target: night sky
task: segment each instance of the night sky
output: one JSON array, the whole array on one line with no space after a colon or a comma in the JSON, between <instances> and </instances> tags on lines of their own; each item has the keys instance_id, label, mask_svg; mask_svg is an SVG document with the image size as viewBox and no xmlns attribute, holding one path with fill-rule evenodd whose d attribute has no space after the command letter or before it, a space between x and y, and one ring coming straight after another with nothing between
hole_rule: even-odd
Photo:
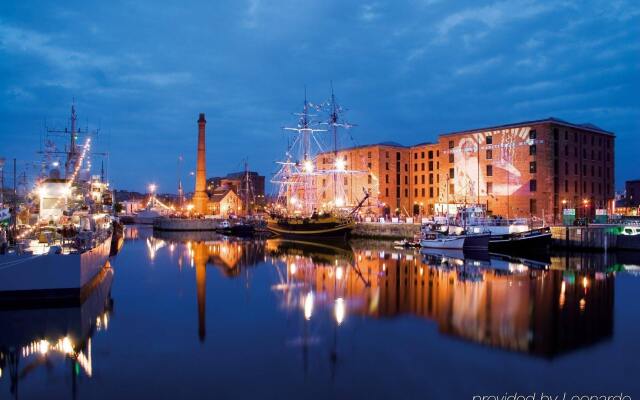
<instances>
[{"instance_id":1,"label":"night sky","mask_svg":"<svg viewBox=\"0 0 640 400\"><path fill-rule=\"evenodd\" d=\"M456 2L432 0L356 2L340 0L306 1L253 0L173 2L149 1L0 1L0 156L35 162L45 119L50 126L63 126L74 97L82 126L102 129L95 150L110 152L109 177L116 188L142 190L151 182L158 183L160 192L176 192L178 154L185 154L182 170L187 190L194 184L188 173L195 169L198 112L207 113L208 176L241 170L244 157L250 166L270 178L287 143L281 127L294 122L303 100L305 84L309 99L318 102L328 99L332 80L339 102L349 109L347 119L357 125L347 146L394 140L405 145L434 140L440 133L554 116L575 123L589 122L616 133L616 187L622 188L626 179L640 178L636 162L640 145L640 4L636 1L534 1Z\"/></svg>"}]
</instances>

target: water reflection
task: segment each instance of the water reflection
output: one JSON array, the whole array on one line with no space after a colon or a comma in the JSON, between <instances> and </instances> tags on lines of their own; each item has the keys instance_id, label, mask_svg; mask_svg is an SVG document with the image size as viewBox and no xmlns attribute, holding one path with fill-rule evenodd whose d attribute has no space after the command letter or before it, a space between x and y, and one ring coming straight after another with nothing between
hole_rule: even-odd
<instances>
[{"instance_id":1,"label":"water reflection","mask_svg":"<svg viewBox=\"0 0 640 400\"><path fill-rule=\"evenodd\" d=\"M0 377L7 374L10 381L9 390L13 398L18 398L20 385L40 369L48 370L59 365L66 365L68 369L68 376L71 382L71 394L74 399L77 394L77 380L83 374L90 378L93 374L92 339L96 333L108 329L110 318L113 311L113 301L111 297L111 286L113 278L113 270L109 267L103 270L96 284L80 304L61 307L18 309L0 309L0 352Z\"/></svg>"},{"instance_id":2,"label":"water reflection","mask_svg":"<svg viewBox=\"0 0 640 400\"><path fill-rule=\"evenodd\" d=\"M312 318L317 308L332 309L337 326L350 316L365 316L369 318L393 318L403 316L415 316L434 321L441 333L488 346L546 357L552 357L611 337L613 329L614 271L608 271L592 257L553 257L541 260L528 260L483 254L403 251L379 245L374 251L369 243L353 242L353 250L338 249L325 244L297 243L269 239L266 246L281 279L275 287L282 295L283 305L290 309L299 309L307 320Z\"/></svg>"},{"instance_id":3,"label":"water reflection","mask_svg":"<svg viewBox=\"0 0 640 400\"><path fill-rule=\"evenodd\" d=\"M168 246L170 253L177 256L176 261L178 268L182 269L185 264L195 269L198 319L198 336L200 341L204 343L206 336L206 292L207 266L209 265L219 270L224 277L231 278L240 276L242 272L262 261L264 252L264 243L257 240L251 241L225 237L214 232L155 232L155 234L146 238L149 259L153 261L161 248Z\"/></svg>"}]
</instances>

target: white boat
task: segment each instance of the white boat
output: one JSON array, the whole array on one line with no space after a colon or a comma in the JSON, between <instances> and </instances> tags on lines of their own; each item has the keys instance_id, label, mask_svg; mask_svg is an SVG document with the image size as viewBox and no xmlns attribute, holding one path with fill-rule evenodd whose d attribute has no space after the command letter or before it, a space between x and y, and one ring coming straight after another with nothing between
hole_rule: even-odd
<instances>
[{"instance_id":1,"label":"white boat","mask_svg":"<svg viewBox=\"0 0 640 400\"><path fill-rule=\"evenodd\" d=\"M446 249L458 249L463 250L465 241L465 236L453 236L445 235L441 233L437 232L428 232L423 235L420 241L420 246L425 248Z\"/></svg>"},{"instance_id":2,"label":"white boat","mask_svg":"<svg viewBox=\"0 0 640 400\"><path fill-rule=\"evenodd\" d=\"M55 244L51 245L39 243L31 243L26 249L14 250L0 257L0 299L4 302L43 301L51 297L59 298L79 298L85 289L91 287L92 282L99 274L107 263L111 247L112 232L108 231L101 234L96 237L87 237L84 249L73 249Z\"/></svg>"},{"instance_id":3,"label":"white boat","mask_svg":"<svg viewBox=\"0 0 640 400\"><path fill-rule=\"evenodd\" d=\"M71 130L48 132L69 134L69 141L65 146L64 176L61 161L50 162L50 158L62 152L55 151L55 145L50 144L45 152L45 167L33 191L28 192L21 206L30 217L19 218L20 212L12 216L11 243L5 241L8 231L0 234L0 300L3 306L9 303L27 303L42 302L47 304L62 300L79 300L94 283L107 263L112 245L113 228L111 216L113 200L111 191L103 175L91 175L89 159L92 138L87 137L81 146L76 141L80 132L76 130L75 106L71 106Z\"/></svg>"},{"instance_id":4,"label":"white boat","mask_svg":"<svg viewBox=\"0 0 640 400\"><path fill-rule=\"evenodd\" d=\"M162 216L162 214L154 209L145 209L138 213L133 216L133 220L135 224L153 225L156 219Z\"/></svg>"}]
</instances>

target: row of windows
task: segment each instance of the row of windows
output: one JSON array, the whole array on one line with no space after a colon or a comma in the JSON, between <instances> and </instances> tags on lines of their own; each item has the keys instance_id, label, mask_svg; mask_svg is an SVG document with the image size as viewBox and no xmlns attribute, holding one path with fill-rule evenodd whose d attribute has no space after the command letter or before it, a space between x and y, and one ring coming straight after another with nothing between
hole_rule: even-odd
<instances>
[{"instance_id":1,"label":"row of windows","mask_svg":"<svg viewBox=\"0 0 640 400\"><path fill-rule=\"evenodd\" d=\"M435 153L431 150L427 152L428 158L429 159L433 159L434 154ZM425 151L421 151L423 152L420 152L420 158L424 159L425 157ZM415 152L414 155L414 159L417 160L418 158L418 152ZM436 153L436 157L439 157L439 150L437 150Z\"/></svg>"},{"instance_id":2,"label":"row of windows","mask_svg":"<svg viewBox=\"0 0 640 400\"><path fill-rule=\"evenodd\" d=\"M434 188L430 186L429 191L429 198L434 198ZM422 188L420 192L421 193L421 197L425 197L426 195L426 189L424 188ZM419 191L416 187L414 190L414 197L419 197ZM439 188L435 188L435 194L436 197L439 196Z\"/></svg>"}]
</instances>

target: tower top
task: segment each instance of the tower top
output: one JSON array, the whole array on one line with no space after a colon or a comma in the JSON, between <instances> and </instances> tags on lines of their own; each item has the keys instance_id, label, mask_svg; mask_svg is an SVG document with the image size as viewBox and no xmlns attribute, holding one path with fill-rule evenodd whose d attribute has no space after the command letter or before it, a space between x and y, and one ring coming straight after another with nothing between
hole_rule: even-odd
<instances>
[{"instance_id":1,"label":"tower top","mask_svg":"<svg viewBox=\"0 0 640 400\"><path fill-rule=\"evenodd\" d=\"M200 113L199 116L198 123L206 123L205 116L205 114L204 113Z\"/></svg>"}]
</instances>

